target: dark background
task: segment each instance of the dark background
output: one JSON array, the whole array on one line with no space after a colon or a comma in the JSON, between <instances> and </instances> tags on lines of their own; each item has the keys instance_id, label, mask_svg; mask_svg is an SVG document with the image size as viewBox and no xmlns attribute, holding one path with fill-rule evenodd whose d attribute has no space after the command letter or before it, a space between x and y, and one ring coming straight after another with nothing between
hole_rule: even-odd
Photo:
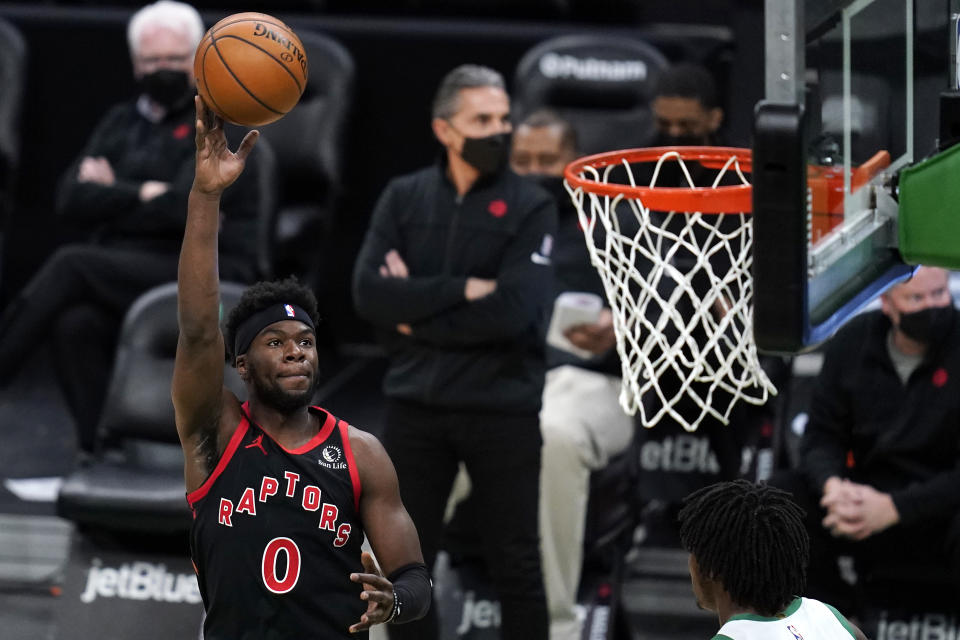
<instances>
[{"instance_id":1,"label":"dark background","mask_svg":"<svg viewBox=\"0 0 960 640\"><path fill-rule=\"evenodd\" d=\"M729 140L748 145L753 106L763 95L763 37L762 0L745 0L648 2L611 0L579 3L562 0L526 0L520 3L495 0L344 2L305 2L197 3L208 26L231 12L250 10L269 11L296 29L318 30L337 39L351 52L356 64L355 93L347 137L343 202L337 214L334 268L327 276L332 297L325 306L336 310L330 320L338 342L367 341L368 328L354 318L349 293L349 274L373 205L384 184L392 177L430 163L439 151L429 128L429 105L440 78L456 65L470 61L498 69L511 82L517 62L526 51L546 38L567 33L601 32L641 38L660 48L670 60L694 59L711 67L720 82L727 114L726 135ZM57 179L84 145L90 131L109 105L133 95L134 87L125 36L126 21L140 2L109 6L88 4L0 3L0 14L20 29L28 44L29 60L21 136L21 162L15 209L7 228L0 282L0 299L5 300L16 292L56 246L70 239L69 230L60 228L53 214L53 193ZM704 25L704 39L676 29L674 25Z\"/></svg>"}]
</instances>

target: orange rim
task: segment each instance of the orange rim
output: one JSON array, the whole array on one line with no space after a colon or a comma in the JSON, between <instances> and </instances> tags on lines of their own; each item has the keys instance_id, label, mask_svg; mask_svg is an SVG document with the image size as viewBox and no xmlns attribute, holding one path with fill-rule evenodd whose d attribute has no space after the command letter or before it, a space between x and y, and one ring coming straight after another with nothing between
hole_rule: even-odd
<instances>
[{"instance_id":1,"label":"orange rim","mask_svg":"<svg viewBox=\"0 0 960 640\"><path fill-rule=\"evenodd\" d=\"M710 169L720 169L734 156L743 173L750 173L752 164L751 150L743 148L702 146L698 147L655 147L608 152L587 156L574 161L565 168L564 176L569 186L600 196L614 197L622 195L626 198L638 200L648 209L686 213L700 212L707 214L736 213L748 213L752 212L751 189L750 184L712 187L650 187L600 182L589 177L586 168L591 167L597 170L613 165L640 163L655 163L666 153L675 151L684 162L695 162Z\"/></svg>"}]
</instances>

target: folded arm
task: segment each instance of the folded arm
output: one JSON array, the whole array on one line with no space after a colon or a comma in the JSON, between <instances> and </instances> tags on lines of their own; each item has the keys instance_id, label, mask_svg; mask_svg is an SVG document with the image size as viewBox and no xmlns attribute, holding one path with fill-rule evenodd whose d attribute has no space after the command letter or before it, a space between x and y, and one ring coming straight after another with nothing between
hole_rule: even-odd
<instances>
[{"instance_id":1,"label":"folded arm","mask_svg":"<svg viewBox=\"0 0 960 640\"><path fill-rule=\"evenodd\" d=\"M464 301L465 278L449 276L416 276L398 277L381 272L390 251L398 251L402 257L403 241L399 230L397 218L401 207L407 206L397 194L395 185L390 184L385 190L377 204L355 266L353 281L354 300L358 312L361 316L380 327L392 328L401 323L411 323L433 315Z\"/></svg>"},{"instance_id":2,"label":"folded arm","mask_svg":"<svg viewBox=\"0 0 960 640\"><path fill-rule=\"evenodd\" d=\"M513 339L536 324L549 306L552 293L552 269L548 255L541 254L545 236L556 236L556 211L553 203L546 203L530 214L506 252L496 279L496 289L491 294L439 314L410 326L415 339L442 346L468 346Z\"/></svg>"}]
</instances>

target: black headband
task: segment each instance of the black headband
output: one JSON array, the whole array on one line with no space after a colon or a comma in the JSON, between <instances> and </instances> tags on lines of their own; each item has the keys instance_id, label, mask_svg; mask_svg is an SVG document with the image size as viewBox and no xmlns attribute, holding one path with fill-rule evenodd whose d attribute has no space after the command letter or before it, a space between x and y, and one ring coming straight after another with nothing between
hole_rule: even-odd
<instances>
[{"instance_id":1,"label":"black headband","mask_svg":"<svg viewBox=\"0 0 960 640\"><path fill-rule=\"evenodd\" d=\"M294 320L299 321L309 326L311 330L316 331L314 323L310 316L302 307L292 304L274 304L253 314L244 320L237 328L234 343L234 354L235 358L245 353L256 336L265 328L274 323L287 320Z\"/></svg>"}]
</instances>

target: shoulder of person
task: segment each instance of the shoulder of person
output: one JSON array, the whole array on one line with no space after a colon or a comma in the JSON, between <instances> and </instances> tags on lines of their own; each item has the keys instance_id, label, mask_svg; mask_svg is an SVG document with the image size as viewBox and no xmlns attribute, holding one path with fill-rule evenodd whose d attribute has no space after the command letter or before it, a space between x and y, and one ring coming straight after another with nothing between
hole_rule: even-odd
<instances>
[{"instance_id":1,"label":"shoulder of person","mask_svg":"<svg viewBox=\"0 0 960 640\"><path fill-rule=\"evenodd\" d=\"M831 343L849 346L861 343L866 340L872 340L879 336L885 338L890 325L888 320L881 310L877 309L859 314L847 321L830 339Z\"/></svg>"},{"instance_id":2,"label":"shoulder of person","mask_svg":"<svg viewBox=\"0 0 960 640\"><path fill-rule=\"evenodd\" d=\"M392 190L395 192L407 192L422 189L425 184L443 177L436 165L428 165L417 170L396 176L389 181L383 191Z\"/></svg>"},{"instance_id":3,"label":"shoulder of person","mask_svg":"<svg viewBox=\"0 0 960 640\"><path fill-rule=\"evenodd\" d=\"M100 119L100 124L135 120L141 117L137 109L135 100L126 100L126 101L115 103L109 106L104 112Z\"/></svg>"},{"instance_id":4,"label":"shoulder of person","mask_svg":"<svg viewBox=\"0 0 960 640\"><path fill-rule=\"evenodd\" d=\"M378 438L372 433L348 423L344 422L348 426L347 435L349 439L349 443L355 459L359 464L384 451L383 446Z\"/></svg>"}]
</instances>

